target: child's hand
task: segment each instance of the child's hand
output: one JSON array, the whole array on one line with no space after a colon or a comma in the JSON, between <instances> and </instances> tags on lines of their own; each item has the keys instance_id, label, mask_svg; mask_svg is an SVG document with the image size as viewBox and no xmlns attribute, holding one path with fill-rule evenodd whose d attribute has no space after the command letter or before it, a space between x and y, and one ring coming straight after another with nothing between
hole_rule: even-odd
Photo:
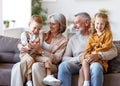
<instances>
[{"instance_id":1,"label":"child's hand","mask_svg":"<svg viewBox=\"0 0 120 86\"><path fill-rule=\"evenodd\" d=\"M97 52L93 51L95 52L90 53L93 54L97 54Z\"/></svg>"},{"instance_id":2,"label":"child's hand","mask_svg":"<svg viewBox=\"0 0 120 86\"><path fill-rule=\"evenodd\" d=\"M30 49L26 47L22 47L21 50L21 52L26 52L26 53L30 51Z\"/></svg>"},{"instance_id":3,"label":"child's hand","mask_svg":"<svg viewBox=\"0 0 120 86\"><path fill-rule=\"evenodd\" d=\"M27 45L23 47L25 50L31 50L31 48Z\"/></svg>"},{"instance_id":4,"label":"child's hand","mask_svg":"<svg viewBox=\"0 0 120 86\"><path fill-rule=\"evenodd\" d=\"M40 42L40 38L36 38L33 42L35 44L39 44Z\"/></svg>"}]
</instances>

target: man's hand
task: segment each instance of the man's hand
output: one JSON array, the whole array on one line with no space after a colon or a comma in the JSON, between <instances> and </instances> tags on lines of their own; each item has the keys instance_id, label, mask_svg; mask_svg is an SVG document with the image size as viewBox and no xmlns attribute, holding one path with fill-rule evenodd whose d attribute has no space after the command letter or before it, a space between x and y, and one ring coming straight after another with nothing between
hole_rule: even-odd
<instances>
[{"instance_id":1,"label":"man's hand","mask_svg":"<svg viewBox=\"0 0 120 86\"><path fill-rule=\"evenodd\" d=\"M93 54L89 55L89 57L87 59L88 63L91 64L93 62L95 62L99 60L98 54Z\"/></svg>"}]
</instances>

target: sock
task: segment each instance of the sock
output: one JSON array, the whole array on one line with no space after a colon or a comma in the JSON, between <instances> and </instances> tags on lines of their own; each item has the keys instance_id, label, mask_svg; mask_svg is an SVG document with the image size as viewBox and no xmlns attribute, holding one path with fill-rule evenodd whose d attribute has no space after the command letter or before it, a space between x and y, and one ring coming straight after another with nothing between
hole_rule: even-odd
<instances>
[{"instance_id":1,"label":"sock","mask_svg":"<svg viewBox=\"0 0 120 86\"><path fill-rule=\"evenodd\" d=\"M28 80L26 84L28 85L26 86L32 86L32 81L30 80L29 81Z\"/></svg>"},{"instance_id":2,"label":"sock","mask_svg":"<svg viewBox=\"0 0 120 86\"><path fill-rule=\"evenodd\" d=\"M84 82L83 86L90 86L90 81L84 81Z\"/></svg>"}]
</instances>

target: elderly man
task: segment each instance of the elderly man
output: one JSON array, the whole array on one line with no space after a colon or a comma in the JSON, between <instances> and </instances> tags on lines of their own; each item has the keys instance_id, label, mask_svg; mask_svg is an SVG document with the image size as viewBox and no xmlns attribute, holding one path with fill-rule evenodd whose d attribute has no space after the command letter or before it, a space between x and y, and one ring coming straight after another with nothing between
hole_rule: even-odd
<instances>
[{"instance_id":1,"label":"elderly man","mask_svg":"<svg viewBox=\"0 0 120 86\"><path fill-rule=\"evenodd\" d=\"M87 41L89 34L90 23L91 19L88 13L84 12L80 13L79 13L75 15L74 23L74 27L76 31L76 34L70 38L69 43L68 41L67 47L65 53L63 57L63 62L59 65L58 74L58 79L61 80L61 86L71 86L71 78L73 74L79 73L80 65L80 63L82 59L83 52L84 52ZM110 50L105 52L101 52L100 54L95 54L91 56L91 61L94 62L94 63L90 65L90 75L91 77L90 82L90 86L103 86L103 78L104 70L102 66L97 62L95 62L99 59L105 60L109 60L113 58L117 55L117 50L115 46L113 44L113 46Z\"/></svg>"}]
</instances>

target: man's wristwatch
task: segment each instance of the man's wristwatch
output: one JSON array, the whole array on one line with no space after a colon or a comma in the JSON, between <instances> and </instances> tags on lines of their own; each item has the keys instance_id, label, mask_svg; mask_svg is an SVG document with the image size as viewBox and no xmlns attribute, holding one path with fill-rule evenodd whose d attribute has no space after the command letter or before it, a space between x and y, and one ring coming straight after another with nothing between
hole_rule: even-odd
<instances>
[{"instance_id":1,"label":"man's wristwatch","mask_svg":"<svg viewBox=\"0 0 120 86\"><path fill-rule=\"evenodd\" d=\"M98 54L99 61L100 60L102 59L102 55Z\"/></svg>"}]
</instances>

